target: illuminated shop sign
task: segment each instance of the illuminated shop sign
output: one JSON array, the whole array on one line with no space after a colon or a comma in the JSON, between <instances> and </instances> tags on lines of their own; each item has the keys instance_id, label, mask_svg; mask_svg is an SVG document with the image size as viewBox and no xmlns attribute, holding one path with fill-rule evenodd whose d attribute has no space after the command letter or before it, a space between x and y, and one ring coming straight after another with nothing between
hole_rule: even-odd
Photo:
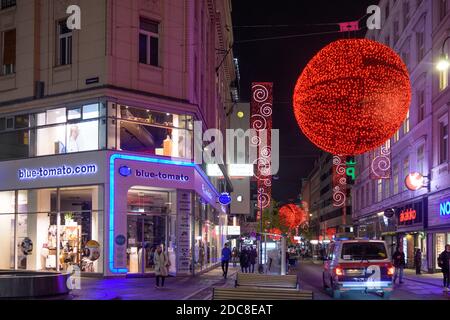
<instances>
[{"instance_id":1,"label":"illuminated shop sign","mask_svg":"<svg viewBox=\"0 0 450 320\"><path fill-rule=\"evenodd\" d=\"M97 173L97 165L93 164L86 165L70 166L63 165L59 167L50 168L46 168L42 167L37 169L28 169L24 168L18 170L18 176L19 180L33 180L43 178L52 178L65 177L85 175L91 175Z\"/></svg>"},{"instance_id":2,"label":"illuminated shop sign","mask_svg":"<svg viewBox=\"0 0 450 320\"><path fill-rule=\"evenodd\" d=\"M134 172L135 177L142 178L153 179L173 181L185 182L189 181L189 177L183 174L172 174L166 173L159 171L151 171L135 169ZM118 171L121 176L126 177L127 177L133 174L133 170L130 167L126 166L121 166Z\"/></svg>"},{"instance_id":3,"label":"illuminated shop sign","mask_svg":"<svg viewBox=\"0 0 450 320\"><path fill-rule=\"evenodd\" d=\"M407 209L400 212L399 220L402 224L402 222L411 221L415 220L417 218L417 214L416 210L411 209Z\"/></svg>"},{"instance_id":4,"label":"illuminated shop sign","mask_svg":"<svg viewBox=\"0 0 450 320\"><path fill-rule=\"evenodd\" d=\"M420 201L409 204L403 207L395 208L395 211L397 215L398 226L406 226L419 224L423 222L424 220L423 216L427 207L427 200L424 199Z\"/></svg>"},{"instance_id":5,"label":"illuminated shop sign","mask_svg":"<svg viewBox=\"0 0 450 320\"><path fill-rule=\"evenodd\" d=\"M440 205L440 215L441 217L445 217L450 216L450 200L446 200L448 201L441 202Z\"/></svg>"},{"instance_id":6,"label":"illuminated shop sign","mask_svg":"<svg viewBox=\"0 0 450 320\"><path fill-rule=\"evenodd\" d=\"M232 200L230 195L229 194L230 193L225 193L222 193L219 197L219 203L223 205L227 205L231 203Z\"/></svg>"}]
</instances>

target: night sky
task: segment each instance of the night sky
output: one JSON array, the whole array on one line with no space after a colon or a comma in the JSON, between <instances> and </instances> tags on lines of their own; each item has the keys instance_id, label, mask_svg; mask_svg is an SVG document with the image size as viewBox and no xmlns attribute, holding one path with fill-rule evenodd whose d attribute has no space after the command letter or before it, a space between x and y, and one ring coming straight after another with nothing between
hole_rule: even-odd
<instances>
[{"instance_id":1,"label":"night sky","mask_svg":"<svg viewBox=\"0 0 450 320\"><path fill-rule=\"evenodd\" d=\"M246 40L273 37L326 32L339 31L339 25L326 25L330 23L353 21L366 17L367 6L378 3L378 0L317 0L313 1L295 0L233 0L234 47L234 56L239 59L241 77L240 86L241 101L246 102L250 101L250 92L251 82L258 81L274 82L274 98L273 129L280 129L280 169L278 173L279 180L273 180L273 198L278 201L286 202L296 199L300 193L301 179L308 176L319 153L319 149L312 144L303 134L297 124L292 109L292 97L295 84L301 72L311 58L322 48L332 41L347 37L364 37L366 30L350 33L337 33L307 36L293 38L239 43ZM360 25L364 28L366 19L362 19ZM243 27L257 25L266 27Z\"/></svg>"}]
</instances>

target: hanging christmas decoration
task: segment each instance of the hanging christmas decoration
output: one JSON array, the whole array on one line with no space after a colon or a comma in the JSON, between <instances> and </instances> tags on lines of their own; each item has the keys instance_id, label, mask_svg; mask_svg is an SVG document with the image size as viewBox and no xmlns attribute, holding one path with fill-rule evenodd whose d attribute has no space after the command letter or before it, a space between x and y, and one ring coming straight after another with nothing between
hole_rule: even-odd
<instances>
[{"instance_id":1,"label":"hanging christmas decoration","mask_svg":"<svg viewBox=\"0 0 450 320\"><path fill-rule=\"evenodd\" d=\"M277 241L281 239L281 235L282 233L280 229L278 228L271 228L267 230L267 233L271 234L268 237L273 240Z\"/></svg>"},{"instance_id":2,"label":"hanging christmas decoration","mask_svg":"<svg viewBox=\"0 0 450 320\"><path fill-rule=\"evenodd\" d=\"M320 148L332 154L347 155L355 155L360 154L380 146L397 131L406 117L411 99L411 87L407 68L399 56L390 48L380 43L366 39L346 39L336 41L323 48L308 64L299 78L294 91L294 114L301 129L308 138Z\"/></svg>"},{"instance_id":3,"label":"hanging christmas decoration","mask_svg":"<svg viewBox=\"0 0 450 320\"><path fill-rule=\"evenodd\" d=\"M279 210L280 222L285 226L290 229L294 229L306 222L307 218L305 211L294 204L289 204L282 206Z\"/></svg>"}]
</instances>

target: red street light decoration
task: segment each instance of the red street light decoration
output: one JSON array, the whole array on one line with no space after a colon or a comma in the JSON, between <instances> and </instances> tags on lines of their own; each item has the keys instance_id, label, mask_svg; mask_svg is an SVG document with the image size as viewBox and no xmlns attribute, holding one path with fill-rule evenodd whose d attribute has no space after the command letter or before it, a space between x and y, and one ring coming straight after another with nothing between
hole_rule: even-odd
<instances>
[{"instance_id":1,"label":"red street light decoration","mask_svg":"<svg viewBox=\"0 0 450 320\"><path fill-rule=\"evenodd\" d=\"M305 211L294 204L289 204L282 206L279 210L279 214L281 222L287 227L291 230L294 229L303 224L307 221L307 216Z\"/></svg>"},{"instance_id":2,"label":"red street light decoration","mask_svg":"<svg viewBox=\"0 0 450 320\"><path fill-rule=\"evenodd\" d=\"M407 188L411 191L415 191L420 189L420 188L424 187L424 177L422 174L415 172L413 173L411 173L405 177L405 184Z\"/></svg>"},{"instance_id":3,"label":"red street light decoration","mask_svg":"<svg viewBox=\"0 0 450 320\"><path fill-rule=\"evenodd\" d=\"M332 154L343 155L357 155L379 147L399 129L406 117L411 99L411 91L409 75L407 68L399 56L389 47L377 42L366 39L345 39L333 42L317 53L308 64L300 76L295 87L293 100L295 117L302 131L318 147Z\"/></svg>"}]
</instances>

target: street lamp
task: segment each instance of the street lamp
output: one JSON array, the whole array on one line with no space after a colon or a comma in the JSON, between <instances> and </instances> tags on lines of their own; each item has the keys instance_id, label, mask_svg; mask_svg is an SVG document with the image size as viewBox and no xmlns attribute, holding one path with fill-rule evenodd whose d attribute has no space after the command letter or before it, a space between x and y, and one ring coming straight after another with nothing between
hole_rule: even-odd
<instances>
[{"instance_id":1,"label":"street lamp","mask_svg":"<svg viewBox=\"0 0 450 320\"><path fill-rule=\"evenodd\" d=\"M436 65L437 70L442 72L448 70L450 67L450 62L448 58L447 54L445 54L445 45L448 39L450 39L450 36L447 36L444 41L441 49L441 53L439 57L439 59Z\"/></svg>"}]
</instances>

